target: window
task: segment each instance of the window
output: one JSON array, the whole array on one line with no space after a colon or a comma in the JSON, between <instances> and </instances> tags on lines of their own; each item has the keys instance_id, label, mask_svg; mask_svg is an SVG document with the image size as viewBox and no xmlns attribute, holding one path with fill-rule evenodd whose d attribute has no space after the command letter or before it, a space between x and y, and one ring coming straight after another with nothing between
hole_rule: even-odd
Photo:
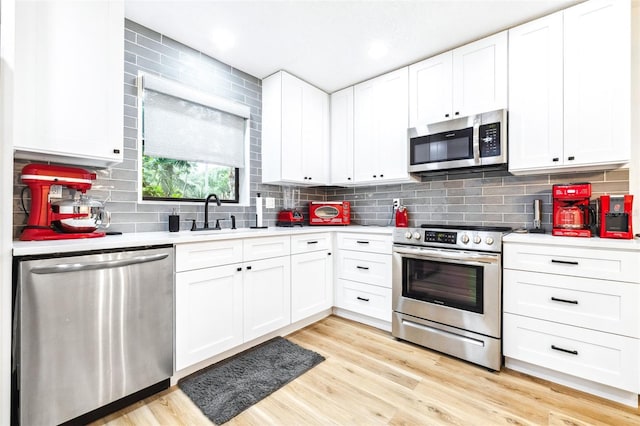
<instances>
[{"instance_id":1,"label":"window","mask_svg":"<svg viewBox=\"0 0 640 426\"><path fill-rule=\"evenodd\" d=\"M202 201L208 194L215 193L223 202L236 203L240 202L242 189L248 181L247 163L248 159L249 107L231 101L206 94L172 81L141 73L138 80L140 109L140 134L142 142L142 151L140 157L140 198L144 200L165 201Z\"/></svg>"}]
</instances>

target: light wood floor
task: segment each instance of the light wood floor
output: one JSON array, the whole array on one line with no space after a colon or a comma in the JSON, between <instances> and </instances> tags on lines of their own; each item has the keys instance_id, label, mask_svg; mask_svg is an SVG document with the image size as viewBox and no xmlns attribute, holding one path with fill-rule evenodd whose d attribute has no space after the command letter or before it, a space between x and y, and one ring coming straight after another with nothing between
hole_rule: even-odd
<instances>
[{"instance_id":1,"label":"light wood floor","mask_svg":"<svg viewBox=\"0 0 640 426\"><path fill-rule=\"evenodd\" d=\"M227 425L547 425L640 425L640 411L558 385L504 369L499 373L492 373L487 370L405 342L397 341L388 333L341 318L332 316L288 336L289 340L323 355L327 360L231 420ZM211 425L209 421L176 386L99 421L93 425Z\"/></svg>"}]
</instances>

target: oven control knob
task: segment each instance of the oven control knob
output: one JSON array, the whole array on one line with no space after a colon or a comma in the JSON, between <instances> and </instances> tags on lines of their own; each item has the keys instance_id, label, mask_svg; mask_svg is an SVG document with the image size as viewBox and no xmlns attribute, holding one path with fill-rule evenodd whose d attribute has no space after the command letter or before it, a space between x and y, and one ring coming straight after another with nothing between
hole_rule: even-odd
<instances>
[{"instance_id":1,"label":"oven control knob","mask_svg":"<svg viewBox=\"0 0 640 426\"><path fill-rule=\"evenodd\" d=\"M491 237L487 237L485 240L486 244L488 245L492 245L494 243L494 239Z\"/></svg>"},{"instance_id":2,"label":"oven control knob","mask_svg":"<svg viewBox=\"0 0 640 426\"><path fill-rule=\"evenodd\" d=\"M480 244L482 240L480 236L476 235L473 240L474 243L476 244Z\"/></svg>"},{"instance_id":3,"label":"oven control knob","mask_svg":"<svg viewBox=\"0 0 640 426\"><path fill-rule=\"evenodd\" d=\"M467 234L463 234L461 237L461 241L463 244L467 244L469 241L469 236Z\"/></svg>"},{"instance_id":4,"label":"oven control knob","mask_svg":"<svg viewBox=\"0 0 640 426\"><path fill-rule=\"evenodd\" d=\"M406 232L405 234L405 238L407 239L411 239L412 237L412 233L410 232Z\"/></svg>"},{"instance_id":5,"label":"oven control knob","mask_svg":"<svg viewBox=\"0 0 640 426\"><path fill-rule=\"evenodd\" d=\"M413 234L413 238L417 240L420 240L421 238L421 234L418 232L414 232Z\"/></svg>"}]
</instances>

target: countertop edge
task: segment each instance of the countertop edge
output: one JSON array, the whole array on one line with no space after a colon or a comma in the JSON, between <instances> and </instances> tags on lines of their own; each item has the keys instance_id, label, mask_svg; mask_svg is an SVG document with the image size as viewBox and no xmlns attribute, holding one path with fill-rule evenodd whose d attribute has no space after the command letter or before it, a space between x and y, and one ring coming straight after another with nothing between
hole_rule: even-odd
<instances>
[{"instance_id":1,"label":"countertop edge","mask_svg":"<svg viewBox=\"0 0 640 426\"><path fill-rule=\"evenodd\" d=\"M272 236L295 235L329 232L364 233L387 235L391 235L394 227L355 225L350 226L292 227L272 227L265 229L246 229L214 231L205 231L193 232L189 231L171 232L151 232L129 233L118 235L108 235L104 237L69 240L33 241L13 241L13 256L45 255L55 253L66 253L136 247L144 246L214 241L243 238L255 238Z\"/></svg>"},{"instance_id":2,"label":"countertop edge","mask_svg":"<svg viewBox=\"0 0 640 426\"><path fill-rule=\"evenodd\" d=\"M640 251L640 238L628 239L608 239L596 237L587 238L585 237L572 237L554 236L550 234L544 234L522 233L513 232L503 237L503 243L521 243L541 245L552 245L570 247L590 248L597 249L608 249L623 250Z\"/></svg>"}]
</instances>

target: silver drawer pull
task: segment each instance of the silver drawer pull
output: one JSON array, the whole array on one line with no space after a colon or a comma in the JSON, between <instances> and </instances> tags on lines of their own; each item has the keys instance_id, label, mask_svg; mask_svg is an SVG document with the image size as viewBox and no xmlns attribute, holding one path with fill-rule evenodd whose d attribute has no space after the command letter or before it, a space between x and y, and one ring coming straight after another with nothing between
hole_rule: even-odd
<instances>
[{"instance_id":1,"label":"silver drawer pull","mask_svg":"<svg viewBox=\"0 0 640 426\"><path fill-rule=\"evenodd\" d=\"M551 345L551 349L574 355L578 355L578 351L576 350L572 350L566 349L553 345Z\"/></svg>"},{"instance_id":2,"label":"silver drawer pull","mask_svg":"<svg viewBox=\"0 0 640 426\"><path fill-rule=\"evenodd\" d=\"M551 262L554 263L570 265L578 265L580 264L576 261L568 261L552 259Z\"/></svg>"},{"instance_id":3,"label":"silver drawer pull","mask_svg":"<svg viewBox=\"0 0 640 426\"><path fill-rule=\"evenodd\" d=\"M552 302L553 301L565 303L569 304L573 304L577 305L579 301L575 300L570 300L553 297L551 297Z\"/></svg>"},{"instance_id":4,"label":"silver drawer pull","mask_svg":"<svg viewBox=\"0 0 640 426\"><path fill-rule=\"evenodd\" d=\"M366 301L364 302L369 302L370 300L369 298L365 298L358 296L357 295L357 300Z\"/></svg>"},{"instance_id":5,"label":"silver drawer pull","mask_svg":"<svg viewBox=\"0 0 640 426\"><path fill-rule=\"evenodd\" d=\"M365 270L369 270L369 267L361 266L356 266L357 269Z\"/></svg>"}]
</instances>

